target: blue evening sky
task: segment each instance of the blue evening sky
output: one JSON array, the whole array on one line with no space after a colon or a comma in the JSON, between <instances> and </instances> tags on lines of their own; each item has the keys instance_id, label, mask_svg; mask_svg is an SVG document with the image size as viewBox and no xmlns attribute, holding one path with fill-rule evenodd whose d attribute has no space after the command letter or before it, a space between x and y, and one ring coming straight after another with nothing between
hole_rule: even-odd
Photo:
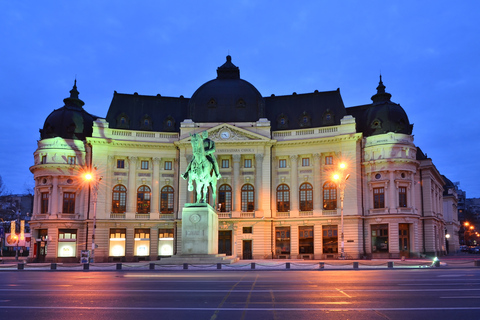
<instances>
[{"instance_id":1,"label":"blue evening sky","mask_svg":"<svg viewBox=\"0 0 480 320\"><path fill-rule=\"evenodd\" d=\"M478 101L480 82L480 2L475 0L454 1L255 1L251 0L237 1L12 1L0 0L0 101L2 113L0 120L0 173L7 188L13 193L23 193L27 187L33 187L33 175L29 172L39 134L46 118L54 109L62 107L76 76L78 89L88 112L105 118L114 90L120 93L190 97L201 84L216 77L216 68L224 63L226 54L232 55L232 62L240 68L241 77L250 82L265 96L340 89L346 107L370 103L381 74L393 101L402 105L414 126L415 143L432 158L438 170L467 192L467 197L480 197L480 108Z\"/></svg>"}]
</instances>

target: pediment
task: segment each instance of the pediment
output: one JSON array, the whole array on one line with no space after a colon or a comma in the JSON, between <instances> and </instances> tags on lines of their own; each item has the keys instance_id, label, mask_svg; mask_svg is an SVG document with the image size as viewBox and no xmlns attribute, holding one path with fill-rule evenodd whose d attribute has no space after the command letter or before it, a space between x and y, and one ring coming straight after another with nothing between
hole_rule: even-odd
<instances>
[{"instance_id":1,"label":"pediment","mask_svg":"<svg viewBox=\"0 0 480 320\"><path fill-rule=\"evenodd\" d=\"M208 138L216 142L248 142L246 141L253 142L270 141L271 139L262 135L258 134L242 128L234 126L229 124L224 123L208 129L206 130L208 133ZM190 141L190 136L180 140L179 143L185 143ZM199 130L195 133L203 132L205 130Z\"/></svg>"}]
</instances>

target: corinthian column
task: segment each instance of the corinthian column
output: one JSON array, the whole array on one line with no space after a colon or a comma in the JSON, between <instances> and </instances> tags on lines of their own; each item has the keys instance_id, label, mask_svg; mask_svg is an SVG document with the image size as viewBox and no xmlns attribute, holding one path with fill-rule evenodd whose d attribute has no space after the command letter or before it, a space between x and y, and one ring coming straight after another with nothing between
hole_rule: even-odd
<instances>
[{"instance_id":1,"label":"corinthian column","mask_svg":"<svg viewBox=\"0 0 480 320\"><path fill-rule=\"evenodd\" d=\"M320 200L314 200L313 205L314 216L315 215L320 215L321 209L322 211L323 196L323 192L321 182L320 166L320 162L321 154L317 153L313 155L313 164L314 184L313 189L314 195L314 199L318 198Z\"/></svg>"},{"instance_id":2,"label":"corinthian column","mask_svg":"<svg viewBox=\"0 0 480 320\"><path fill-rule=\"evenodd\" d=\"M153 168L152 187L152 193L151 198L152 204L150 216L151 219L157 219L159 218L158 213L159 215L159 199L160 195L159 188L159 181L160 167L161 159L157 157L156 157L152 159Z\"/></svg>"}]
</instances>

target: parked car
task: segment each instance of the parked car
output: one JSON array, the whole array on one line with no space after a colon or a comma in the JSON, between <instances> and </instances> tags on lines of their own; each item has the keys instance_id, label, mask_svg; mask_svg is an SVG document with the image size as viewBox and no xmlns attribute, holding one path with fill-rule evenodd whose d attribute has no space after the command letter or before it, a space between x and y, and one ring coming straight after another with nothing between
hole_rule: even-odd
<instances>
[{"instance_id":1,"label":"parked car","mask_svg":"<svg viewBox=\"0 0 480 320\"><path fill-rule=\"evenodd\" d=\"M461 245L460 248L461 252L467 252L468 250L468 246L466 245Z\"/></svg>"}]
</instances>

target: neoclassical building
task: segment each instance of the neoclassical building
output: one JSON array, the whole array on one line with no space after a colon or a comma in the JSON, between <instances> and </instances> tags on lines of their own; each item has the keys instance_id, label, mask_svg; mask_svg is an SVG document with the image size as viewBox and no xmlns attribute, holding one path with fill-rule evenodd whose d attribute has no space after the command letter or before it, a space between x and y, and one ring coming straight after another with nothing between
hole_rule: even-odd
<instances>
[{"instance_id":1,"label":"neoclassical building","mask_svg":"<svg viewBox=\"0 0 480 320\"><path fill-rule=\"evenodd\" d=\"M239 70L227 55L227 61L217 69L217 77L200 86L190 98L115 93L105 117L94 116L85 111L75 84L63 107L52 112L46 119L34 157L35 200L31 225L33 242L30 259L36 261L66 262L79 261L83 251L95 249L95 262L152 260L182 254L182 209L186 203L194 202L195 193L187 191L187 182L181 176L192 157L190 134L206 131L216 146L216 157L221 175L217 183L217 204L212 204L219 216L218 252L243 259L337 259L341 251L343 230L346 259L416 257L420 255L438 255L445 251L445 219L443 215L444 180L432 162L414 143L411 125L403 108L392 101L381 79L370 104L345 108L339 90L265 97L250 83L240 78ZM86 182L83 175L92 172L95 179ZM334 174L339 174L341 180L334 180Z\"/></svg>"}]
</instances>

